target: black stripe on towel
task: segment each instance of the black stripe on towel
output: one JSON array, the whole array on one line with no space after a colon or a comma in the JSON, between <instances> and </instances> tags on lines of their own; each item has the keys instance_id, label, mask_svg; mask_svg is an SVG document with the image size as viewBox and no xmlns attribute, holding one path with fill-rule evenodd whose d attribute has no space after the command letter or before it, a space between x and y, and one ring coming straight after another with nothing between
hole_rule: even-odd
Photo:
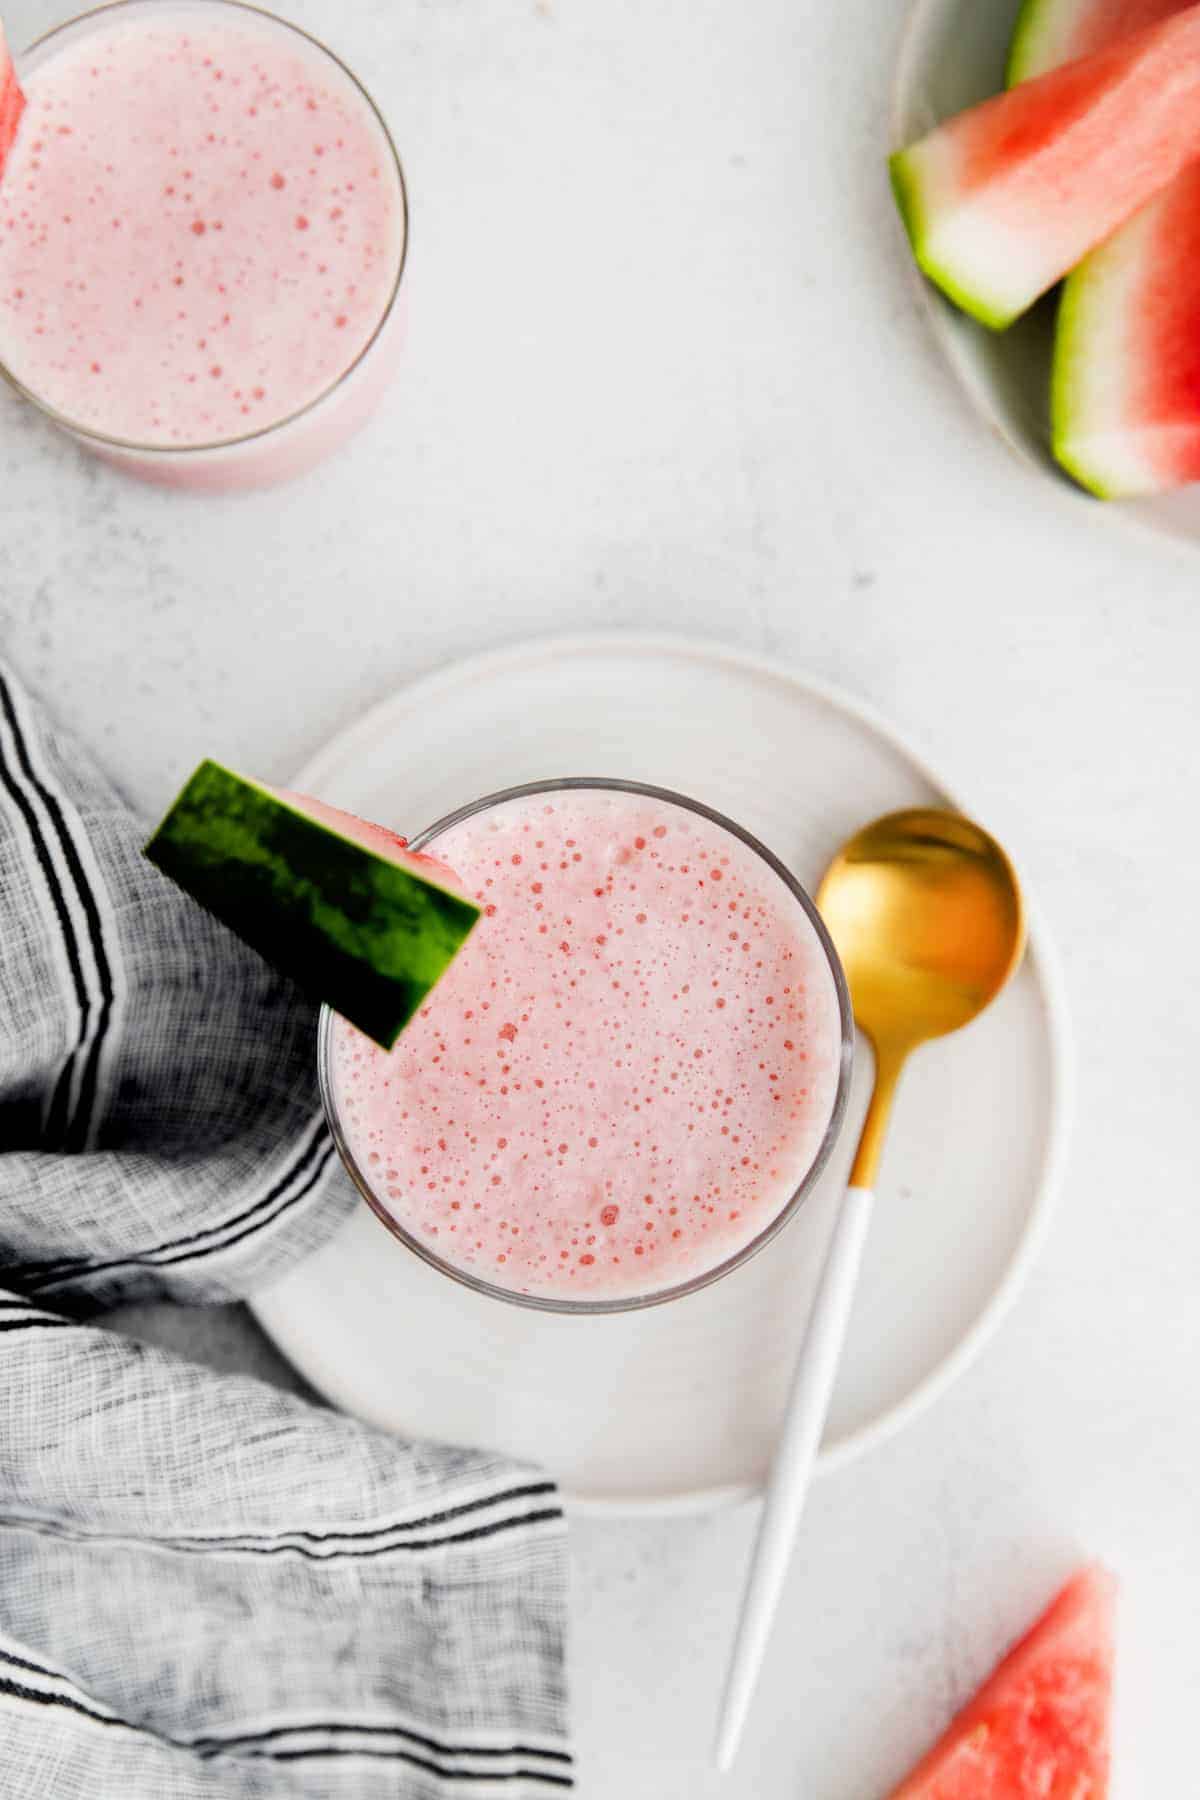
<instances>
[{"instance_id":1,"label":"black stripe on towel","mask_svg":"<svg viewBox=\"0 0 1200 1800\"><path fill-rule=\"evenodd\" d=\"M473 1746L465 1744L450 1745L400 1725L325 1721L317 1723L283 1725L227 1738L209 1737L194 1740L196 1747L230 1749L273 1741L292 1736L323 1733L332 1736L344 1734L381 1737L399 1736L437 1756L481 1759L527 1756L569 1766L573 1765L573 1757L567 1752L518 1743L510 1746Z\"/></svg>"},{"instance_id":2,"label":"black stripe on towel","mask_svg":"<svg viewBox=\"0 0 1200 1800\"><path fill-rule=\"evenodd\" d=\"M285 1761L354 1756L402 1761L443 1779L500 1781L531 1780L554 1786L573 1788L573 1777L535 1768L507 1770L447 1767L397 1747L354 1746L340 1745L292 1749L250 1748L238 1753L247 1757ZM98 1710L71 1695L34 1688L0 1674L0 1695L69 1711L104 1726L141 1731L126 1720ZM198 1740L189 1746L147 1730L144 1735L177 1749L189 1749L206 1758L230 1753L230 1744L246 1740L230 1740L222 1745L215 1740ZM512 1752L445 1751L448 1756L527 1755L570 1763L563 1753L514 1748ZM5 1663L51 1680L63 1680L60 1676L1 1650L0 1657ZM397 1729L393 1735L415 1737Z\"/></svg>"},{"instance_id":3,"label":"black stripe on towel","mask_svg":"<svg viewBox=\"0 0 1200 1800\"><path fill-rule=\"evenodd\" d=\"M38 1317L0 1319L0 1333L46 1328L53 1329L77 1329L76 1322L65 1318Z\"/></svg>"},{"instance_id":4,"label":"black stripe on towel","mask_svg":"<svg viewBox=\"0 0 1200 1800\"><path fill-rule=\"evenodd\" d=\"M83 971L77 935L59 884L40 820L6 755L3 739L0 737L0 782L10 795L26 825L58 922L70 970L81 1020L79 1042L66 1058L55 1086L45 1124L46 1144L55 1148L66 1142L69 1122L70 1095L76 1058L88 1034L91 1004ZM11 704L1 675L0 690L6 715L13 724L14 741L18 742Z\"/></svg>"},{"instance_id":5,"label":"black stripe on towel","mask_svg":"<svg viewBox=\"0 0 1200 1800\"><path fill-rule=\"evenodd\" d=\"M37 1274L24 1283L30 1291L83 1279L119 1268L141 1266L152 1267L165 1266L219 1251L262 1228L308 1193L323 1173L334 1147L319 1119L310 1141L268 1192L241 1212L214 1225L162 1243L147 1250L101 1261L82 1259L43 1264ZM275 1202L304 1172L308 1165L320 1153L319 1165L310 1180L266 1221L257 1216ZM217 1233L229 1233L234 1227L252 1220L252 1224L234 1236L194 1249L185 1248ZM172 1251L182 1251L177 1255L166 1255Z\"/></svg>"},{"instance_id":6,"label":"black stripe on towel","mask_svg":"<svg viewBox=\"0 0 1200 1800\"><path fill-rule=\"evenodd\" d=\"M320 1532L299 1528L278 1533L273 1540L252 1532L156 1541L176 1543L183 1542L211 1547L228 1546L251 1548L285 1539L300 1538L308 1543L347 1542L393 1536L400 1533L431 1528L471 1513L523 1499L536 1498L555 1493L557 1488L551 1480L526 1484L455 1505L417 1519L403 1520L375 1528Z\"/></svg>"},{"instance_id":7,"label":"black stripe on towel","mask_svg":"<svg viewBox=\"0 0 1200 1800\"><path fill-rule=\"evenodd\" d=\"M124 1720L95 1710L70 1696L32 1688L0 1676L0 1693L46 1706L65 1708L103 1725L134 1729Z\"/></svg>"},{"instance_id":8,"label":"black stripe on towel","mask_svg":"<svg viewBox=\"0 0 1200 1800\"><path fill-rule=\"evenodd\" d=\"M446 1780L499 1782L524 1780L569 1789L574 1787L574 1777L533 1768L519 1768L512 1770L485 1770L443 1766L398 1748L388 1749L369 1747L330 1746L290 1750L253 1750L243 1753L249 1758L268 1758L280 1762L287 1762L325 1758L354 1757L400 1761Z\"/></svg>"},{"instance_id":9,"label":"black stripe on towel","mask_svg":"<svg viewBox=\"0 0 1200 1800\"><path fill-rule=\"evenodd\" d=\"M548 1506L433 1538L403 1539L397 1542L361 1548L336 1548L323 1552L289 1542L240 1543L236 1540L207 1544L186 1539L117 1538L115 1534L73 1530L55 1521L16 1513L0 1514L0 1526L71 1538L76 1541L135 1542L144 1548L186 1555L242 1554L254 1556L292 1555L315 1563L371 1559L381 1556L428 1551L483 1540L516 1528L561 1520L564 1516L562 1506Z\"/></svg>"},{"instance_id":10,"label":"black stripe on towel","mask_svg":"<svg viewBox=\"0 0 1200 1800\"><path fill-rule=\"evenodd\" d=\"M88 1008L85 1013L78 1050L82 1052L86 1046L86 1061L63 1146L68 1150L81 1150L88 1141L94 1107L100 1057L112 1010L114 987L97 904L57 796L36 776L17 718L16 710L5 679L0 673L0 706L9 724L21 769L33 790L40 796L52 823L85 917L100 990L100 1006L90 1044Z\"/></svg>"}]
</instances>

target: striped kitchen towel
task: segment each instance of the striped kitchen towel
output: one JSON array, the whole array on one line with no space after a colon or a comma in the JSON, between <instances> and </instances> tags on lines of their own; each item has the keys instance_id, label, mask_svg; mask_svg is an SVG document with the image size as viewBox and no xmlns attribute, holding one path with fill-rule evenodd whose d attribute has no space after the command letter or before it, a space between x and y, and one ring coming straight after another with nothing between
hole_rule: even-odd
<instances>
[{"instance_id":1,"label":"striped kitchen towel","mask_svg":"<svg viewBox=\"0 0 1200 1800\"><path fill-rule=\"evenodd\" d=\"M289 987L140 858L143 830L75 744L55 730L0 663L0 1788L5 1800L183 1800L212 1796L347 1800L426 1796L536 1796L573 1785L565 1722L563 1520L554 1486L536 1472L478 1452L398 1440L247 1378L217 1375L89 1323L103 1307L144 1296L215 1302L242 1295L322 1242L354 1202L321 1120L315 1092L312 1013Z\"/></svg>"}]
</instances>

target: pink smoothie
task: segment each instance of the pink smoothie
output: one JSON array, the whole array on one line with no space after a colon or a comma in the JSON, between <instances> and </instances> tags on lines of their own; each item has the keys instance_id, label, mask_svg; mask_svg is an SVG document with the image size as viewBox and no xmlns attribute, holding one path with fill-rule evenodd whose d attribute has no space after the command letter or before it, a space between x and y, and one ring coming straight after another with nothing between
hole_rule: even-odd
<instances>
[{"instance_id":1,"label":"pink smoothie","mask_svg":"<svg viewBox=\"0 0 1200 1800\"><path fill-rule=\"evenodd\" d=\"M780 1212L810 1169L830 1125L843 1057L838 996L827 955L799 899L753 849L709 819L661 799L613 790L580 789L511 799L450 827L430 844L486 909L483 918L424 1008L389 1055L337 1020L331 1054L333 1098L351 1153L384 1209L443 1260L493 1285L564 1301L620 1300L669 1289L711 1271L746 1247Z\"/></svg>"},{"instance_id":2,"label":"pink smoothie","mask_svg":"<svg viewBox=\"0 0 1200 1800\"><path fill-rule=\"evenodd\" d=\"M0 188L0 361L38 399L83 430L166 451L245 438L310 407L363 355L391 305L402 261L406 220L402 185L387 135L365 95L335 60L291 27L219 0L121 6L56 34L20 65L28 103Z\"/></svg>"}]
</instances>

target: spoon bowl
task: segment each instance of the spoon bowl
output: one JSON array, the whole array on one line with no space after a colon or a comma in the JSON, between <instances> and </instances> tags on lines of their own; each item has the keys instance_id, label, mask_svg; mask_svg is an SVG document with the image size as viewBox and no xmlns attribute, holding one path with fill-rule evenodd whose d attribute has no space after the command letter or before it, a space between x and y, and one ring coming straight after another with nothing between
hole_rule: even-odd
<instances>
[{"instance_id":1,"label":"spoon bowl","mask_svg":"<svg viewBox=\"0 0 1200 1800\"><path fill-rule=\"evenodd\" d=\"M865 827L840 850L823 879L816 902L837 946L851 991L857 1022L871 1040L901 1040L910 1046L967 1025L1002 989L1020 959L1025 937L1024 910L1016 877L1008 858L993 838L963 817L937 809L911 809L886 816Z\"/></svg>"},{"instance_id":2,"label":"spoon bowl","mask_svg":"<svg viewBox=\"0 0 1200 1800\"><path fill-rule=\"evenodd\" d=\"M995 838L962 816L947 810L920 808L888 814L863 828L842 847L821 882L816 901L844 964L856 1021L876 1051L876 1082L850 1181L851 1187L873 1187L894 1090L905 1059L918 1044L966 1026L995 998L1021 961L1026 935L1024 903L1013 866Z\"/></svg>"}]
</instances>

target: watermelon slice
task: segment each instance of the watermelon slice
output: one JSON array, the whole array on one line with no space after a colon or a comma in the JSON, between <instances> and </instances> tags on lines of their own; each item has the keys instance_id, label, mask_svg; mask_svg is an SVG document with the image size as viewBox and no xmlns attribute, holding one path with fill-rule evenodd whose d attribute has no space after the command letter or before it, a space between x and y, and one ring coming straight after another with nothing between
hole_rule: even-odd
<instances>
[{"instance_id":1,"label":"watermelon slice","mask_svg":"<svg viewBox=\"0 0 1200 1800\"><path fill-rule=\"evenodd\" d=\"M919 266L961 307L994 329L1007 326L1200 153L1200 4L1173 17L967 110L890 159L894 190Z\"/></svg>"},{"instance_id":2,"label":"watermelon slice","mask_svg":"<svg viewBox=\"0 0 1200 1800\"><path fill-rule=\"evenodd\" d=\"M1200 478L1200 180L1194 166L1187 169L1084 260L1067 281L1060 306L1052 378L1052 444L1056 458L1081 485L1104 498L1136 497ZM1125 33L1184 9L1180 0L1025 0L1013 40L1008 79L1020 80L1120 38Z\"/></svg>"},{"instance_id":3,"label":"watermelon slice","mask_svg":"<svg viewBox=\"0 0 1200 1800\"><path fill-rule=\"evenodd\" d=\"M1024 0L1011 43L1006 80L1010 87L1102 49L1115 42L1186 9L1190 0Z\"/></svg>"},{"instance_id":4,"label":"watermelon slice","mask_svg":"<svg viewBox=\"0 0 1200 1800\"><path fill-rule=\"evenodd\" d=\"M1136 497L1200 479L1200 165L1194 165L1082 263L1065 284L1058 317L1051 386L1052 447L1057 460L1082 485L1104 499Z\"/></svg>"},{"instance_id":5,"label":"watermelon slice","mask_svg":"<svg viewBox=\"0 0 1200 1800\"><path fill-rule=\"evenodd\" d=\"M1029 1632L1010 1652L921 1763L890 1795L888 1800L1105 1800L1109 1790L1109 1740L1116 1584L1113 1576L1096 1566L1078 1572Z\"/></svg>"},{"instance_id":6,"label":"watermelon slice","mask_svg":"<svg viewBox=\"0 0 1200 1800\"><path fill-rule=\"evenodd\" d=\"M388 1049L459 950L480 916L480 908L458 890L455 878L442 864L409 851L403 838L317 801L272 789L207 760L197 769L146 846L147 857L272 964Z\"/></svg>"},{"instance_id":7,"label":"watermelon slice","mask_svg":"<svg viewBox=\"0 0 1200 1800\"><path fill-rule=\"evenodd\" d=\"M8 153L15 138L19 123L26 105L26 98L18 80L12 59L7 46L2 23L0 23L0 176L2 176Z\"/></svg>"}]
</instances>

